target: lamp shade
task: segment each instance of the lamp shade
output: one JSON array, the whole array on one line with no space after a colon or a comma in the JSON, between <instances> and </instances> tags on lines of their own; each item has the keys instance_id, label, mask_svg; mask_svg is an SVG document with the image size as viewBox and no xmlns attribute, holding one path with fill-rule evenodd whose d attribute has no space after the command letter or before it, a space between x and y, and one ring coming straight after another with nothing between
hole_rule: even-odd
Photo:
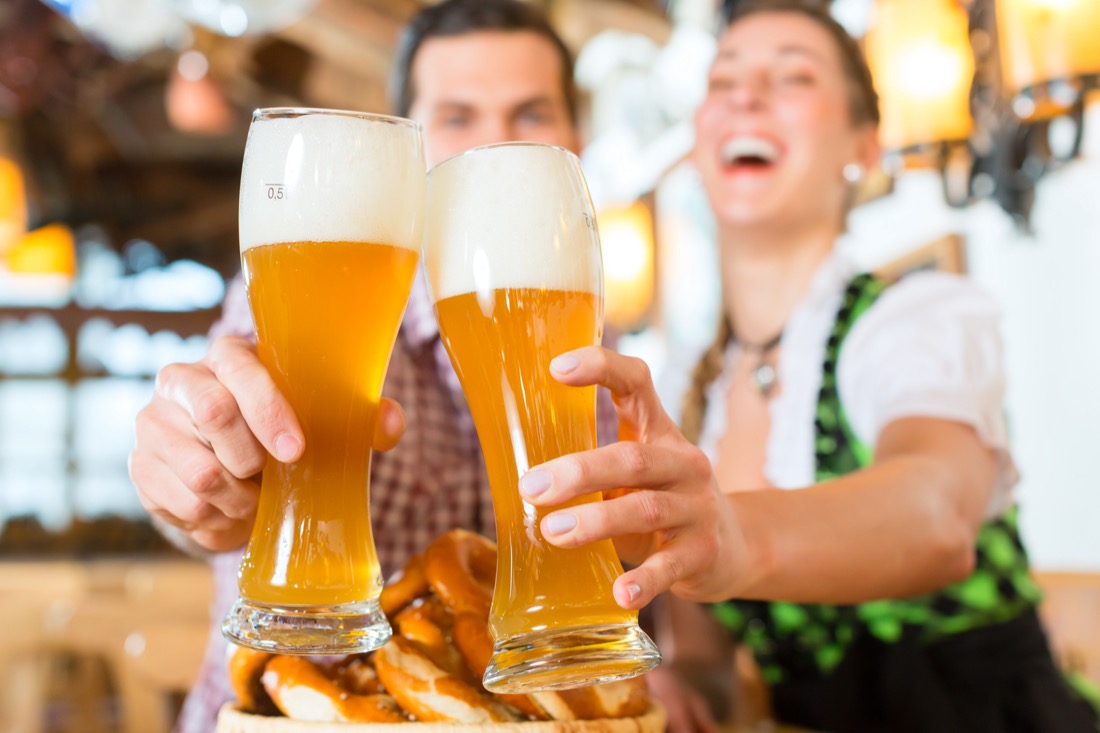
<instances>
[{"instance_id":1,"label":"lamp shade","mask_svg":"<svg viewBox=\"0 0 1100 733\"><path fill-rule=\"evenodd\" d=\"M605 321L622 330L631 330L640 324L648 312L654 296L655 285L654 268L654 231L652 215L649 208L640 200L626 206L604 208L597 216L604 262L605 308Z\"/></svg>"},{"instance_id":2,"label":"lamp shade","mask_svg":"<svg viewBox=\"0 0 1100 733\"><path fill-rule=\"evenodd\" d=\"M973 126L969 108L969 96L974 73L974 60L969 41L967 14L955 0L876 0L872 24L866 36L866 53L880 98L882 117L880 132L883 144L889 150L900 150L932 142L967 139Z\"/></svg>"},{"instance_id":3,"label":"lamp shade","mask_svg":"<svg viewBox=\"0 0 1100 733\"><path fill-rule=\"evenodd\" d=\"M1013 93L1047 81L1100 73L1100 2L1096 0L997 0L996 9L1001 60L1005 84Z\"/></svg>"},{"instance_id":4,"label":"lamp shade","mask_svg":"<svg viewBox=\"0 0 1100 733\"><path fill-rule=\"evenodd\" d=\"M0 156L0 255L10 248L26 232L26 206L23 176L20 168L13 160Z\"/></svg>"},{"instance_id":5,"label":"lamp shade","mask_svg":"<svg viewBox=\"0 0 1100 733\"><path fill-rule=\"evenodd\" d=\"M37 229L23 236L7 255L7 269L12 273L32 275L59 275L70 278L75 275L76 265L74 237L70 229L64 225L55 223Z\"/></svg>"}]
</instances>

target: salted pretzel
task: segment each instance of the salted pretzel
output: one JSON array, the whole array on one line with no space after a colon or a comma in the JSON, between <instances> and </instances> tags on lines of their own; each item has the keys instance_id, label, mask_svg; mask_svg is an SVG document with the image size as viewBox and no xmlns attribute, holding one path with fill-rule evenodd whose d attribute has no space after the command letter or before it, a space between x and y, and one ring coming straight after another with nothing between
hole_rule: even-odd
<instances>
[{"instance_id":1,"label":"salted pretzel","mask_svg":"<svg viewBox=\"0 0 1100 733\"><path fill-rule=\"evenodd\" d=\"M379 599L381 609L388 618L392 618L401 610L428 591L429 587L425 572L423 556L415 555L406 564L403 569L387 580L384 586Z\"/></svg>"},{"instance_id":2,"label":"salted pretzel","mask_svg":"<svg viewBox=\"0 0 1100 733\"><path fill-rule=\"evenodd\" d=\"M439 537L430 544L424 554L424 571L431 589L455 615L468 611L480 618L488 619L496 570L496 545L489 540L475 533L456 528Z\"/></svg>"},{"instance_id":3,"label":"salted pretzel","mask_svg":"<svg viewBox=\"0 0 1100 733\"><path fill-rule=\"evenodd\" d=\"M393 623L398 635L411 642L437 666L449 673L457 676L470 683L474 683L481 678L474 679L462 655L453 642L453 618L438 598L428 596L418 599L401 611L394 619Z\"/></svg>"},{"instance_id":4,"label":"salted pretzel","mask_svg":"<svg viewBox=\"0 0 1100 733\"><path fill-rule=\"evenodd\" d=\"M401 707L420 721L430 722L437 721L467 723L510 722L519 720L519 715L502 703L488 696L460 678L441 669L412 643L400 636L395 636L374 654L375 668L387 691L394 696Z\"/></svg>"},{"instance_id":5,"label":"salted pretzel","mask_svg":"<svg viewBox=\"0 0 1100 733\"><path fill-rule=\"evenodd\" d=\"M242 710L259 714L274 714L277 709L261 683L261 677L266 666L273 657L271 653L259 651L231 644L229 651L228 668L230 683Z\"/></svg>"},{"instance_id":6,"label":"salted pretzel","mask_svg":"<svg viewBox=\"0 0 1100 733\"><path fill-rule=\"evenodd\" d=\"M383 693L384 689L368 657L364 655L352 655L340 661L331 668L330 677L342 688L353 694L360 695L369 695Z\"/></svg>"},{"instance_id":7,"label":"salted pretzel","mask_svg":"<svg viewBox=\"0 0 1100 733\"><path fill-rule=\"evenodd\" d=\"M624 718L642 715L649 707L647 684L642 676L629 679L550 693L536 693L531 696L542 706L554 720L589 720L609 718Z\"/></svg>"},{"instance_id":8,"label":"salted pretzel","mask_svg":"<svg viewBox=\"0 0 1100 733\"><path fill-rule=\"evenodd\" d=\"M648 706L647 687L641 677L629 680L570 690L537 692L524 695L500 695L500 698L538 720L583 720L630 717L644 713ZM455 641L472 672L480 678L487 667L493 651L493 644L486 622L469 613L455 616L454 629Z\"/></svg>"},{"instance_id":9,"label":"salted pretzel","mask_svg":"<svg viewBox=\"0 0 1100 733\"><path fill-rule=\"evenodd\" d=\"M496 548L491 541L474 533L463 530L453 530L436 539L425 552L425 571L431 588L455 614L453 639L471 671L479 680L483 675L492 655L493 643L488 628L488 618L495 572ZM614 683L605 691L593 694L587 691L543 692L526 695L500 695L501 699L535 719L577 720L607 717L626 717L635 706L630 702L632 686ZM643 683L641 690L644 712L645 688Z\"/></svg>"},{"instance_id":10,"label":"salted pretzel","mask_svg":"<svg viewBox=\"0 0 1100 733\"><path fill-rule=\"evenodd\" d=\"M422 555L414 556L382 592L381 604L395 631L389 643L370 655L353 655L339 660L315 661L302 657L284 657L240 648L230 658L231 681L243 711L266 714L282 713L298 720L338 722L406 722L503 723L530 719L568 721L639 717L645 715L650 705L646 685L642 678L570 690L532 693L527 695L490 695L479 685L494 651L488 622L496 567L496 544L466 530L454 530L435 539Z\"/></svg>"},{"instance_id":11,"label":"salted pretzel","mask_svg":"<svg viewBox=\"0 0 1100 733\"><path fill-rule=\"evenodd\" d=\"M348 692L323 673L318 666L305 657L291 656L276 656L269 661L262 675L263 686L280 711L288 717L300 720L323 722L376 722L395 723L408 721L392 696L381 694L356 695Z\"/></svg>"},{"instance_id":12,"label":"salted pretzel","mask_svg":"<svg viewBox=\"0 0 1100 733\"><path fill-rule=\"evenodd\" d=\"M454 618L453 635L455 643L471 672L480 679L484 674L489 664L493 651L493 642L487 624L487 618L482 618L472 613L458 613Z\"/></svg>"},{"instance_id":13,"label":"salted pretzel","mask_svg":"<svg viewBox=\"0 0 1100 733\"><path fill-rule=\"evenodd\" d=\"M459 613L454 620L453 638L469 669L479 680L483 677L493 652L493 642L487 624L487 619L480 618L472 613ZM555 693L534 693L536 694L498 695L501 699L529 716L538 720L548 720L552 717L538 701L538 696L553 696Z\"/></svg>"}]
</instances>

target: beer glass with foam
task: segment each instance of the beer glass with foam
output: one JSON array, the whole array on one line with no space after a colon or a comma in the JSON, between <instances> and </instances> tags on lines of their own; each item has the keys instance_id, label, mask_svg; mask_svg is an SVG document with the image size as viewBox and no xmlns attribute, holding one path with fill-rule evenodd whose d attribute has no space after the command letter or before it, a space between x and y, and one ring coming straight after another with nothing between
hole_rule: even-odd
<instances>
[{"instance_id":1,"label":"beer glass with foam","mask_svg":"<svg viewBox=\"0 0 1100 733\"><path fill-rule=\"evenodd\" d=\"M240 240L244 277L256 329L258 356L293 408L304 433L304 452L299 461L286 465L270 457L263 473L257 517L239 573L240 597L222 625L225 636L240 645L282 653L333 654L366 651L384 645L392 632L377 603L382 584L369 515L368 476L382 384L417 266L423 225L425 169L419 125L403 119L336 110L270 109L255 112L245 148L240 195Z\"/></svg>"},{"instance_id":2,"label":"beer glass with foam","mask_svg":"<svg viewBox=\"0 0 1100 733\"><path fill-rule=\"evenodd\" d=\"M533 143L508 143L473 149L438 165L429 173L424 252L441 334L468 401L486 461L496 517L498 561L490 621L495 650L483 680L489 691L508 693L567 688L635 676L653 668L661 660L658 650L637 624L637 613L617 606L611 586L623 569L610 539L575 549L556 548L543 539L538 525L547 511L523 501L517 480L530 466L596 446L595 389L563 386L549 374L549 361L564 352L600 342L602 330L602 259L591 201L576 155L561 148Z\"/></svg>"}]
</instances>

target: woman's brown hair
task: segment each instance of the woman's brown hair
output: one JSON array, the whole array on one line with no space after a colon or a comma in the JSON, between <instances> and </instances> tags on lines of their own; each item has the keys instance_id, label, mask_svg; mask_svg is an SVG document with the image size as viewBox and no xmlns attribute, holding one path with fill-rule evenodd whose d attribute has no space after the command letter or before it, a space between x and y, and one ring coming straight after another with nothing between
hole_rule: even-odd
<instances>
[{"instance_id":1,"label":"woman's brown hair","mask_svg":"<svg viewBox=\"0 0 1100 733\"><path fill-rule=\"evenodd\" d=\"M858 125L869 123L877 125L880 121L879 100L875 90L871 73L859 44L828 12L827 6L811 0L743 0L731 3L727 10L727 28L750 16L764 12L771 13L797 13L814 21L826 31L834 41L840 56L843 71L850 87L850 114L852 123Z\"/></svg>"},{"instance_id":2,"label":"woman's brown hair","mask_svg":"<svg viewBox=\"0 0 1100 733\"><path fill-rule=\"evenodd\" d=\"M752 15L763 13L796 13L811 19L828 32L835 42L849 87L849 111L852 124L857 126L867 124L878 125L880 121L879 103L869 68L858 44L821 4L805 0L741 0L728 9L727 28ZM722 371L725 351L733 336L728 314L723 314L715 340L698 362L693 372L691 384L684 398L681 425L682 432L692 443L698 443L703 428L707 407L707 389Z\"/></svg>"}]
</instances>

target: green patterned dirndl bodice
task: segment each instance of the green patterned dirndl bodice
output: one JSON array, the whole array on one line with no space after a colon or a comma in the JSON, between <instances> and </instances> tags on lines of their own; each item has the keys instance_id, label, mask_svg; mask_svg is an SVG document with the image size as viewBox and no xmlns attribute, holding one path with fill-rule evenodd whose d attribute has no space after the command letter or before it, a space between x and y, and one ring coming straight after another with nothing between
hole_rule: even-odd
<instances>
[{"instance_id":1,"label":"green patterned dirndl bodice","mask_svg":"<svg viewBox=\"0 0 1100 733\"><path fill-rule=\"evenodd\" d=\"M906 599L876 601L847 606L777 602L730 601L711 605L712 612L721 623L751 649L767 682L774 685L792 677L827 676L844 658L847 650L860 635L869 635L888 644L905 636L929 643L963 632L1007 621L1036 606L1041 594L1029 571L1029 562L1018 531L1016 508L982 526L976 545L976 568L968 578L934 593ZM837 366L843 343L852 326L885 289L885 282L863 274L853 280L845 293L827 344L815 422L816 481L823 482L869 466L873 458L872 450L858 440L849 425L840 402L837 383Z\"/></svg>"}]
</instances>

